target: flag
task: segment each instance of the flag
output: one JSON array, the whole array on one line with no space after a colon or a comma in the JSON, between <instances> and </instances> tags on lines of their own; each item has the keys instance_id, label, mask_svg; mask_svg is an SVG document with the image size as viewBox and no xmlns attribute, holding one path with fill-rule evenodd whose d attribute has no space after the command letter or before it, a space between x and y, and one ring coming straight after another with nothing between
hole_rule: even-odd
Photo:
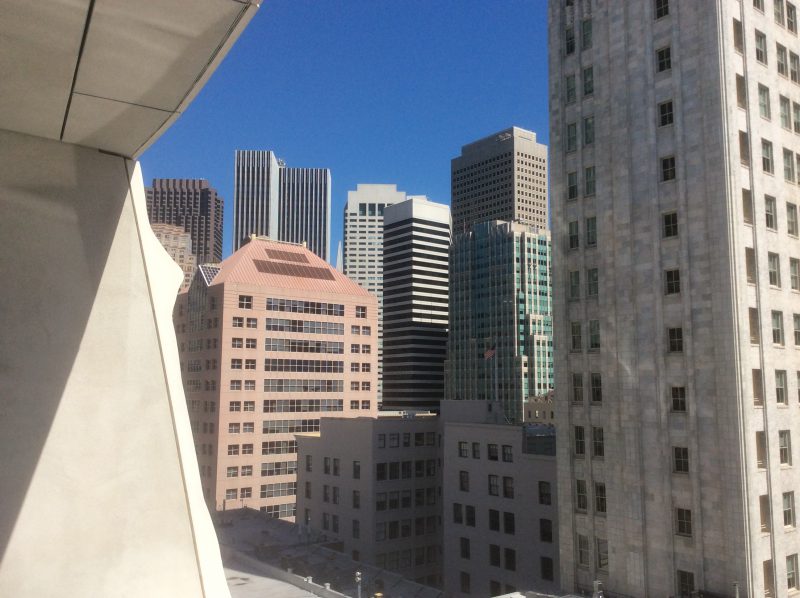
<instances>
[{"instance_id":1,"label":"flag","mask_svg":"<svg viewBox=\"0 0 800 598\"><path fill-rule=\"evenodd\" d=\"M484 353L484 360L488 360L492 359L495 355L496 351L496 345L493 345L491 348L487 349Z\"/></svg>"}]
</instances>

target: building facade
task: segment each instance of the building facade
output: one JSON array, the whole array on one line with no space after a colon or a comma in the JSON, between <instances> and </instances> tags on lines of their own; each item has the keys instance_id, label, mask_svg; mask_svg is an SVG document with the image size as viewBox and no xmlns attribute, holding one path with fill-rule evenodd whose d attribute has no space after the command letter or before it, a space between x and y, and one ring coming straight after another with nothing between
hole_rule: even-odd
<instances>
[{"instance_id":1,"label":"building facade","mask_svg":"<svg viewBox=\"0 0 800 598\"><path fill-rule=\"evenodd\" d=\"M430 586L441 587L441 564L442 544L439 489L441 474L439 469L438 418L431 414L402 415L384 411L379 416L350 419L325 417L317 434L297 434L298 458L298 519L313 536L323 535L337 544L340 550L355 560L396 572L405 577Z\"/></svg>"},{"instance_id":2,"label":"building facade","mask_svg":"<svg viewBox=\"0 0 800 598\"><path fill-rule=\"evenodd\" d=\"M197 259L197 263L215 263L222 260L223 210L224 202L215 189L210 186L206 179L153 179L151 187L145 188L148 215L151 225L162 224L179 226L190 235L193 252Z\"/></svg>"},{"instance_id":3,"label":"building facade","mask_svg":"<svg viewBox=\"0 0 800 598\"><path fill-rule=\"evenodd\" d=\"M796 530L796 495L800 473L793 465L800 432L798 351L800 347L800 242L798 238L797 185L800 120L800 64L796 4L779 0L680 2L669 0L630 2L574 0L549 3L551 144L553 220L556 421L562 441L558 445L561 565L564 589L587 589L598 578L610 594L632 596L687 596L698 590L731 597L736 582L740 596L788 596L797 591L800 538Z\"/></svg>"},{"instance_id":4,"label":"building facade","mask_svg":"<svg viewBox=\"0 0 800 598\"><path fill-rule=\"evenodd\" d=\"M448 206L432 202L418 195L398 204L386 206L384 213L383 297L384 301L384 333L383 406L393 409L438 409L438 404L444 397L444 361L446 352L448 317L448 253L450 242L450 212Z\"/></svg>"},{"instance_id":5,"label":"building facade","mask_svg":"<svg viewBox=\"0 0 800 598\"><path fill-rule=\"evenodd\" d=\"M455 232L450 252L449 329L446 369L446 397L452 400L496 400L502 404L507 421L521 423L536 398L545 396L553 387L550 236L549 231L520 223L494 221L476 224L466 233Z\"/></svg>"},{"instance_id":6,"label":"building facade","mask_svg":"<svg viewBox=\"0 0 800 598\"><path fill-rule=\"evenodd\" d=\"M318 431L321 416L353 417L376 412L376 356L374 351L377 316L377 300L303 246L255 238L219 265L201 265L190 290L179 295L174 317L181 360L181 369L205 497L210 509L218 511L238 507L258 508L271 517L294 518L297 456L295 433Z\"/></svg>"},{"instance_id":7,"label":"building facade","mask_svg":"<svg viewBox=\"0 0 800 598\"><path fill-rule=\"evenodd\" d=\"M317 256L329 261L331 176L329 169L311 168L290 168L271 151L261 150L237 150L235 158L233 250L238 250L252 234L263 235L275 240L297 243L305 243Z\"/></svg>"},{"instance_id":8,"label":"building facade","mask_svg":"<svg viewBox=\"0 0 800 598\"><path fill-rule=\"evenodd\" d=\"M559 592L558 498L556 485L555 432L553 427L545 425L509 425L501 423L503 419L499 410L486 411L490 403L483 401L445 401L442 406L442 443L443 551L444 594L451 598L496 596L517 591Z\"/></svg>"},{"instance_id":9,"label":"building facade","mask_svg":"<svg viewBox=\"0 0 800 598\"><path fill-rule=\"evenodd\" d=\"M184 231L182 227L174 225L162 224L153 224L151 227L156 237L170 256L181 268L184 274L184 280L181 290L188 288L196 270L196 257L192 250L192 242L190 234Z\"/></svg>"},{"instance_id":10,"label":"building facade","mask_svg":"<svg viewBox=\"0 0 800 598\"><path fill-rule=\"evenodd\" d=\"M383 299L383 234L384 210L386 206L395 204L406 200L405 192L397 190L396 185L374 184L358 184L355 191L348 191L348 200L344 210L342 267L345 274L378 298L378 397L380 402L382 395L382 357L383 319L382 315Z\"/></svg>"},{"instance_id":11,"label":"building facade","mask_svg":"<svg viewBox=\"0 0 800 598\"><path fill-rule=\"evenodd\" d=\"M465 232L475 223L498 220L516 221L542 228L548 227L548 198L547 194L548 174L547 146L538 143L534 132L515 127L505 130L469 144L462 147L461 155L451 160L451 183L453 226L454 234Z\"/></svg>"}]
</instances>

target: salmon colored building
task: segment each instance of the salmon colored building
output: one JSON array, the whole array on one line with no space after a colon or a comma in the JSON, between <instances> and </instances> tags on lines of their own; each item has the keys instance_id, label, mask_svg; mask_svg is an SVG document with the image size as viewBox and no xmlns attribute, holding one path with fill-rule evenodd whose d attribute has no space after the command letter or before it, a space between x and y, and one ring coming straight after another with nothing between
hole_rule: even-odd
<instances>
[{"instance_id":1,"label":"salmon colored building","mask_svg":"<svg viewBox=\"0 0 800 598\"><path fill-rule=\"evenodd\" d=\"M271 517L295 518L297 453L296 433L319 431L320 417L354 417L377 414L377 299L302 245L255 237L220 264L200 265L190 289L179 294L174 314L184 385L205 499L212 511L244 507L258 508Z\"/></svg>"}]
</instances>

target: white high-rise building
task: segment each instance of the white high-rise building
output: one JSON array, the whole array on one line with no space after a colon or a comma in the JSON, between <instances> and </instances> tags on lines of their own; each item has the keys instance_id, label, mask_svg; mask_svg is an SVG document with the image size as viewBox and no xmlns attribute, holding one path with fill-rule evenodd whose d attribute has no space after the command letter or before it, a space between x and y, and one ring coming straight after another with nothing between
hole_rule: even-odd
<instances>
[{"instance_id":1,"label":"white high-rise building","mask_svg":"<svg viewBox=\"0 0 800 598\"><path fill-rule=\"evenodd\" d=\"M800 536L796 528L800 470L794 468L794 447L800 445L800 242L798 238L797 189L800 142L800 53L797 6L782 0L677 1L559 0L549 4L552 216L556 403L557 407L561 582L566 590L587 589L598 579L613 596L688 596L697 590L731 597L738 582L738 596L789 596L799 589Z\"/></svg>"},{"instance_id":2,"label":"white high-rise building","mask_svg":"<svg viewBox=\"0 0 800 598\"><path fill-rule=\"evenodd\" d=\"M343 251L342 255L343 273L378 298L378 400L382 398L382 389L383 319L382 314L383 292L383 237L384 207L406 201L406 193L397 189L396 185L382 184L358 184L355 191L348 191L348 200L344 209L343 240Z\"/></svg>"}]
</instances>

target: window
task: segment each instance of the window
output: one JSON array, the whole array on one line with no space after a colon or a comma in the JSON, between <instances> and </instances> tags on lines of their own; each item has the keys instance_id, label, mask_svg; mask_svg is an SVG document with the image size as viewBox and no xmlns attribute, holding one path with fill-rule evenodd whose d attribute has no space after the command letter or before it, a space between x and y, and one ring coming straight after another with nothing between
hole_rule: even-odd
<instances>
[{"instance_id":1,"label":"window","mask_svg":"<svg viewBox=\"0 0 800 598\"><path fill-rule=\"evenodd\" d=\"M688 447L673 447L673 471L676 473L689 473L689 456Z\"/></svg>"},{"instance_id":2,"label":"window","mask_svg":"<svg viewBox=\"0 0 800 598\"><path fill-rule=\"evenodd\" d=\"M254 329L258 327L258 322L257 318L246 318L246 327Z\"/></svg>"},{"instance_id":3,"label":"window","mask_svg":"<svg viewBox=\"0 0 800 598\"><path fill-rule=\"evenodd\" d=\"M596 404L602 402L602 377L600 373L590 373L590 380L591 402Z\"/></svg>"},{"instance_id":4,"label":"window","mask_svg":"<svg viewBox=\"0 0 800 598\"><path fill-rule=\"evenodd\" d=\"M568 275L569 279L569 289L568 298L571 300L576 300L580 298L580 271L570 271Z\"/></svg>"},{"instance_id":5,"label":"window","mask_svg":"<svg viewBox=\"0 0 800 598\"><path fill-rule=\"evenodd\" d=\"M581 322L571 322L571 352L580 352L582 349L582 327Z\"/></svg>"},{"instance_id":6,"label":"window","mask_svg":"<svg viewBox=\"0 0 800 598\"><path fill-rule=\"evenodd\" d=\"M499 496L499 481L497 475L488 474L488 491L489 495L494 496Z\"/></svg>"},{"instance_id":7,"label":"window","mask_svg":"<svg viewBox=\"0 0 800 598\"><path fill-rule=\"evenodd\" d=\"M230 368L233 369L242 369L242 359L231 359L231 363Z\"/></svg>"},{"instance_id":8,"label":"window","mask_svg":"<svg viewBox=\"0 0 800 598\"><path fill-rule=\"evenodd\" d=\"M226 473L226 477L229 478L238 477L238 467L233 466L235 467L227 467Z\"/></svg>"},{"instance_id":9,"label":"window","mask_svg":"<svg viewBox=\"0 0 800 598\"><path fill-rule=\"evenodd\" d=\"M587 117L583 119L583 145L590 145L594 143L595 136L594 131L594 117Z\"/></svg>"},{"instance_id":10,"label":"window","mask_svg":"<svg viewBox=\"0 0 800 598\"><path fill-rule=\"evenodd\" d=\"M604 457L604 432L602 427L592 427L592 451L593 457L601 458Z\"/></svg>"},{"instance_id":11,"label":"window","mask_svg":"<svg viewBox=\"0 0 800 598\"><path fill-rule=\"evenodd\" d=\"M487 457L489 460L496 461L498 460L498 444L487 444Z\"/></svg>"},{"instance_id":12,"label":"window","mask_svg":"<svg viewBox=\"0 0 800 598\"><path fill-rule=\"evenodd\" d=\"M229 403L229 411L233 412L237 412L241 411L241 402L239 401L233 401Z\"/></svg>"},{"instance_id":13,"label":"window","mask_svg":"<svg viewBox=\"0 0 800 598\"><path fill-rule=\"evenodd\" d=\"M751 344L755 345L760 344L759 314L757 308L749 308L749 320L750 338Z\"/></svg>"},{"instance_id":14,"label":"window","mask_svg":"<svg viewBox=\"0 0 800 598\"><path fill-rule=\"evenodd\" d=\"M800 586L798 582L798 555L795 553L786 557L787 588L790 590L797 590Z\"/></svg>"},{"instance_id":15,"label":"window","mask_svg":"<svg viewBox=\"0 0 800 598\"><path fill-rule=\"evenodd\" d=\"M578 565L584 567L589 567L589 541L588 536L584 535L578 534L576 543L577 547L578 559Z\"/></svg>"},{"instance_id":16,"label":"window","mask_svg":"<svg viewBox=\"0 0 800 598\"><path fill-rule=\"evenodd\" d=\"M756 29L755 34L755 38L756 60L761 63L765 65L768 63L767 50L767 44L766 35Z\"/></svg>"},{"instance_id":17,"label":"window","mask_svg":"<svg viewBox=\"0 0 800 598\"><path fill-rule=\"evenodd\" d=\"M503 479L503 494L504 498L514 498L514 477L504 476Z\"/></svg>"},{"instance_id":18,"label":"window","mask_svg":"<svg viewBox=\"0 0 800 598\"><path fill-rule=\"evenodd\" d=\"M795 5L787 1L786 7L787 27L790 32L797 34L798 30L797 19L797 13Z\"/></svg>"},{"instance_id":19,"label":"window","mask_svg":"<svg viewBox=\"0 0 800 598\"><path fill-rule=\"evenodd\" d=\"M679 327L675 328L668 328L668 350L670 353L681 352L683 351L683 341L682 328Z\"/></svg>"},{"instance_id":20,"label":"window","mask_svg":"<svg viewBox=\"0 0 800 598\"><path fill-rule=\"evenodd\" d=\"M783 96L779 96L780 120L782 127L790 131L792 127L791 102L787 97Z\"/></svg>"},{"instance_id":21,"label":"window","mask_svg":"<svg viewBox=\"0 0 800 598\"><path fill-rule=\"evenodd\" d=\"M566 152L572 152L576 151L577 147L577 123L568 123L566 126Z\"/></svg>"},{"instance_id":22,"label":"window","mask_svg":"<svg viewBox=\"0 0 800 598\"><path fill-rule=\"evenodd\" d=\"M772 174L774 173L774 168L773 147L771 142L762 138L762 167L764 172Z\"/></svg>"},{"instance_id":23,"label":"window","mask_svg":"<svg viewBox=\"0 0 800 598\"><path fill-rule=\"evenodd\" d=\"M585 50L592 47L592 19L584 19L581 24L581 50Z\"/></svg>"},{"instance_id":24,"label":"window","mask_svg":"<svg viewBox=\"0 0 800 598\"><path fill-rule=\"evenodd\" d=\"M569 172L567 175L567 199L572 200L577 199L578 195L578 179L577 172Z\"/></svg>"},{"instance_id":25,"label":"window","mask_svg":"<svg viewBox=\"0 0 800 598\"><path fill-rule=\"evenodd\" d=\"M472 445L472 458L475 459L480 459L480 443L478 442L473 442Z\"/></svg>"},{"instance_id":26,"label":"window","mask_svg":"<svg viewBox=\"0 0 800 598\"><path fill-rule=\"evenodd\" d=\"M800 83L800 56L799 56L793 52L789 52L790 68L790 77L792 82L796 83Z\"/></svg>"},{"instance_id":27,"label":"window","mask_svg":"<svg viewBox=\"0 0 800 598\"><path fill-rule=\"evenodd\" d=\"M663 72L671 69L671 47L667 47L656 50L656 58L657 72Z\"/></svg>"},{"instance_id":28,"label":"window","mask_svg":"<svg viewBox=\"0 0 800 598\"><path fill-rule=\"evenodd\" d=\"M673 124L674 115L673 112L673 103L671 100L658 104L659 126L665 126Z\"/></svg>"},{"instance_id":29,"label":"window","mask_svg":"<svg viewBox=\"0 0 800 598\"><path fill-rule=\"evenodd\" d=\"M586 241L587 247L595 247L597 243L597 217L587 217L586 220Z\"/></svg>"},{"instance_id":30,"label":"window","mask_svg":"<svg viewBox=\"0 0 800 598\"><path fill-rule=\"evenodd\" d=\"M786 492L782 494L783 508L783 522L785 527L795 527L796 523L794 500L794 492Z\"/></svg>"},{"instance_id":31,"label":"window","mask_svg":"<svg viewBox=\"0 0 800 598\"><path fill-rule=\"evenodd\" d=\"M583 402L583 377L581 373L572 373L572 398L573 402L579 403Z\"/></svg>"},{"instance_id":32,"label":"window","mask_svg":"<svg viewBox=\"0 0 800 598\"><path fill-rule=\"evenodd\" d=\"M667 295L676 294L680 293L680 271L677 269L670 270L665 270L665 294Z\"/></svg>"},{"instance_id":33,"label":"window","mask_svg":"<svg viewBox=\"0 0 800 598\"><path fill-rule=\"evenodd\" d=\"M552 496L551 491L551 486L549 482L543 481L538 481L538 496L539 504L544 505L551 505Z\"/></svg>"},{"instance_id":34,"label":"window","mask_svg":"<svg viewBox=\"0 0 800 598\"><path fill-rule=\"evenodd\" d=\"M605 514L607 506L606 499L606 488L605 483L595 482L595 512L601 514Z\"/></svg>"},{"instance_id":35,"label":"window","mask_svg":"<svg viewBox=\"0 0 800 598\"><path fill-rule=\"evenodd\" d=\"M608 541L603 539L597 538L596 541L596 564L597 568L604 571L608 569Z\"/></svg>"},{"instance_id":36,"label":"window","mask_svg":"<svg viewBox=\"0 0 800 598\"><path fill-rule=\"evenodd\" d=\"M692 536L692 514L690 509L677 508L675 509L676 527L676 534L689 537Z\"/></svg>"},{"instance_id":37,"label":"window","mask_svg":"<svg viewBox=\"0 0 800 598\"><path fill-rule=\"evenodd\" d=\"M252 309L252 305L253 297L245 295L239 295L238 302L239 308L244 309Z\"/></svg>"},{"instance_id":38,"label":"window","mask_svg":"<svg viewBox=\"0 0 800 598\"><path fill-rule=\"evenodd\" d=\"M795 346L800 346L800 314L793 314L794 334L794 342Z\"/></svg>"},{"instance_id":39,"label":"window","mask_svg":"<svg viewBox=\"0 0 800 598\"><path fill-rule=\"evenodd\" d=\"M686 391L685 387L681 386L672 386L671 388L672 410L678 412L686 412Z\"/></svg>"},{"instance_id":40,"label":"window","mask_svg":"<svg viewBox=\"0 0 800 598\"><path fill-rule=\"evenodd\" d=\"M775 22L783 26L785 25L785 11L784 0L773 0L774 14Z\"/></svg>"},{"instance_id":41,"label":"window","mask_svg":"<svg viewBox=\"0 0 800 598\"><path fill-rule=\"evenodd\" d=\"M306 457L305 470L308 472L312 472L312 455L306 455Z\"/></svg>"},{"instance_id":42,"label":"window","mask_svg":"<svg viewBox=\"0 0 800 598\"><path fill-rule=\"evenodd\" d=\"M787 49L782 44L776 44L777 64L778 71L779 75L786 77L788 76L788 60Z\"/></svg>"},{"instance_id":43,"label":"window","mask_svg":"<svg viewBox=\"0 0 800 598\"><path fill-rule=\"evenodd\" d=\"M678 237L678 218L676 212L662 214L662 233L664 238Z\"/></svg>"},{"instance_id":44,"label":"window","mask_svg":"<svg viewBox=\"0 0 800 598\"><path fill-rule=\"evenodd\" d=\"M791 289L795 291L800 291L800 261L796 258L790 258L790 279Z\"/></svg>"},{"instance_id":45,"label":"window","mask_svg":"<svg viewBox=\"0 0 800 598\"><path fill-rule=\"evenodd\" d=\"M578 221L572 221L568 223L568 245L569 249L575 249L579 247L579 225Z\"/></svg>"},{"instance_id":46,"label":"window","mask_svg":"<svg viewBox=\"0 0 800 598\"><path fill-rule=\"evenodd\" d=\"M356 306L356 308L355 312L356 318L366 318L367 316L367 307L365 306ZM344 315L342 314L336 314L339 315Z\"/></svg>"},{"instance_id":47,"label":"window","mask_svg":"<svg viewBox=\"0 0 800 598\"><path fill-rule=\"evenodd\" d=\"M787 233L792 236L798 236L798 215L797 208L796 204L787 202L786 206L787 224Z\"/></svg>"},{"instance_id":48,"label":"window","mask_svg":"<svg viewBox=\"0 0 800 598\"><path fill-rule=\"evenodd\" d=\"M766 228L773 230L777 230L777 217L776 198L765 194L765 210Z\"/></svg>"},{"instance_id":49,"label":"window","mask_svg":"<svg viewBox=\"0 0 800 598\"><path fill-rule=\"evenodd\" d=\"M784 179L788 182L795 183L795 162L794 155L792 151L785 148L784 147L783 151Z\"/></svg>"},{"instance_id":50,"label":"window","mask_svg":"<svg viewBox=\"0 0 800 598\"><path fill-rule=\"evenodd\" d=\"M461 491L465 492L469 492L469 471L459 471L459 487Z\"/></svg>"},{"instance_id":51,"label":"window","mask_svg":"<svg viewBox=\"0 0 800 598\"><path fill-rule=\"evenodd\" d=\"M458 444L458 451L459 457L463 458L467 458L469 453L468 450L468 443L464 441L459 441Z\"/></svg>"},{"instance_id":52,"label":"window","mask_svg":"<svg viewBox=\"0 0 800 598\"><path fill-rule=\"evenodd\" d=\"M600 350L600 327L599 320L589 320L589 343L588 350Z\"/></svg>"},{"instance_id":53,"label":"window","mask_svg":"<svg viewBox=\"0 0 800 598\"><path fill-rule=\"evenodd\" d=\"M465 505L465 525L472 527L475 527L475 507L473 506ZM427 504L431 504L430 502Z\"/></svg>"},{"instance_id":54,"label":"window","mask_svg":"<svg viewBox=\"0 0 800 598\"><path fill-rule=\"evenodd\" d=\"M453 503L453 522L456 524L463 524L463 509L461 503Z\"/></svg>"},{"instance_id":55,"label":"window","mask_svg":"<svg viewBox=\"0 0 800 598\"><path fill-rule=\"evenodd\" d=\"M759 108L759 112L761 117L769 120L771 117L770 101L769 94L769 90L766 86L759 84L758 86Z\"/></svg>"},{"instance_id":56,"label":"window","mask_svg":"<svg viewBox=\"0 0 800 598\"><path fill-rule=\"evenodd\" d=\"M595 166L591 166L584 169L584 196L591 196L595 194Z\"/></svg>"},{"instance_id":57,"label":"window","mask_svg":"<svg viewBox=\"0 0 800 598\"><path fill-rule=\"evenodd\" d=\"M733 30L734 48L739 54L743 54L743 31L742 24L738 19L733 19Z\"/></svg>"},{"instance_id":58,"label":"window","mask_svg":"<svg viewBox=\"0 0 800 598\"><path fill-rule=\"evenodd\" d=\"M461 592L465 594L469 594L471 590L471 585L470 574L462 571L460 574L460 588Z\"/></svg>"},{"instance_id":59,"label":"window","mask_svg":"<svg viewBox=\"0 0 800 598\"><path fill-rule=\"evenodd\" d=\"M783 314L781 311L771 311L772 329L772 338L773 344L784 346Z\"/></svg>"},{"instance_id":60,"label":"window","mask_svg":"<svg viewBox=\"0 0 800 598\"><path fill-rule=\"evenodd\" d=\"M574 102L576 99L576 79L574 74L570 74L565 77L565 102L568 104Z\"/></svg>"},{"instance_id":61,"label":"window","mask_svg":"<svg viewBox=\"0 0 800 598\"><path fill-rule=\"evenodd\" d=\"M588 500L587 489L585 480L579 479L576 482L576 509L579 511L586 511L588 508Z\"/></svg>"},{"instance_id":62,"label":"window","mask_svg":"<svg viewBox=\"0 0 800 598\"><path fill-rule=\"evenodd\" d=\"M677 570L677 582L678 596L682 598L687 598L693 594L695 589L694 582L694 577L693 573L681 570Z\"/></svg>"},{"instance_id":63,"label":"window","mask_svg":"<svg viewBox=\"0 0 800 598\"><path fill-rule=\"evenodd\" d=\"M743 76L737 74L736 77L737 103L738 107L743 109L747 109L747 92L746 87L745 80Z\"/></svg>"},{"instance_id":64,"label":"window","mask_svg":"<svg viewBox=\"0 0 800 598\"><path fill-rule=\"evenodd\" d=\"M791 465L792 463L791 443L790 432L789 430L781 430L779 433L779 452L780 464L785 465Z\"/></svg>"},{"instance_id":65,"label":"window","mask_svg":"<svg viewBox=\"0 0 800 598\"><path fill-rule=\"evenodd\" d=\"M234 316L232 319L232 327L236 327L239 328L244 327L244 317Z\"/></svg>"},{"instance_id":66,"label":"window","mask_svg":"<svg viewBox=\"0 0 800 598\"><path fill-rule=\"evenodd\" d=\"M469 538L460 537L460 555L462 559L470 560L470 542Z\"/></svg>"},{"instance_id":67,"label":"window","mask_svg":"<svg viewBox=\"0 0 800 598\"><path fill-rule=\"evenodd\" d=\"M762 12L764 12L764 0L753 0L753 7Z\"/></svg>"},{"instance_id":68,"label":"window","mask_svg":"<svg viewBox=\"0 0 800 598\"><path fill-rule=\"evenodd\" d=\"M489 509L489 529L492 531L500 531L500 515L498 510Z\"/></svg>"},{"instance_id":69,"label":"window","mask_svg":"<svg viewBox=\"0 0 800 598\"><path fill-rule=\"evenodd\" d=\"M495 566L499 567L501 565L500 560L500 548L498 545L490 544L489 549L489 562L490 566Z\"/></svg>"},{"instance_id":70,"label":"window","mask_svg":"<svg viewBox=\"0 0 800 598\"><path fill-rule=\"evenodd\" d=\"M581 456L585 455L585 435L583 426L575 426L574 431L574 451L576 456Z\"/></svg>"},{"instance_id":71,"label":"window","mask_svg":"<svg viewBox=\"0 0 800 598\"><path fill-rule=\"evenodd\" d=\"M502 445L502 462L513 462L513 455L512 446L508 445Z\"/></svg>"},{"instance_id":72,"label":"window","mask_svg":"<svg viewBox=\"0 0 800 598\"><path fill-rule=\"evenodd\" d=\"M231 445L227 445L227 453L230 457L231 456L239 455L239 446L241 445L235 444Z\"/></svg>"},{"instance_id":73,"label":"window","mask_svg":"<svg viewBox=\"0 0 800 598\"><path fill-rule=\"evenodd\" d=\"M565 54L568 55L574 53L576 44L574 28L568 27L565 31Z\"/></svg>"},{"instance_id":74,"label":"window","mask_svg":"<svg viewBox=\"0 0 800 598\"><path fill-rule=\"evenodd\" d=\"M779 255L775 253L769 252L768 255L768 264L769 282L771 286L777 287L781 287L780 268L780 264Z\"/></svg>"},{"instance_id":75,"label":"window","mask_svg":"<svg viewBox=\"0 0 800 598\"><path fill-rule=\"evenodd\" d=\"M516 571L516 550L509 548L504 548L504 569L511 571Z\"/></svg>"},{"instance_id":76,"label":"window","mask_svg":"<svg viewBox=\"0 0 800 598\"><path fill-rule=\"evenodd\" d=\"M655 0L655 18L658 19L665 17L669 14L669 0Z\"/></svg>"},{"instance_id":77,"label":"window","mask_svg":"<svg viewBox=\"0 0 800 598\"><path fill-rule=\"evenodd\" d=\"M661 182L667 181L674 180L676 175L676 171L675 156L669 156L661 159Z\"/></svg>"},{"instance_id":78,"label":"window","mask_svg":"<svg viewBox=\"0 0 800 598\"><path fill-rule=\"evenodd\" d=\"M587 297L597 297L599 289L599 279L598 268L591 268L587 270Z\"/></svg>"},{"instance_id":79,"label":"window","mask_svg":"<svg viewBox=\"0 0 800 598\"><path fill-rule=\"evenodd\" d=\"M739 141L740 161L743 166L750 167L750 156L749 137L747 133L739 130Z\"/></svg>"},{"instance_id":80,"label":"window","mask_svg":"<svg viewBox=\"0 0 800 598\"><path fill-rule=\"evenodd\" d=\"M592 66L584 68L582 73L583 87L583 95L586 96L592 95L594 87L593 82L593 68Z\"/></svg>"}]
</instances>

